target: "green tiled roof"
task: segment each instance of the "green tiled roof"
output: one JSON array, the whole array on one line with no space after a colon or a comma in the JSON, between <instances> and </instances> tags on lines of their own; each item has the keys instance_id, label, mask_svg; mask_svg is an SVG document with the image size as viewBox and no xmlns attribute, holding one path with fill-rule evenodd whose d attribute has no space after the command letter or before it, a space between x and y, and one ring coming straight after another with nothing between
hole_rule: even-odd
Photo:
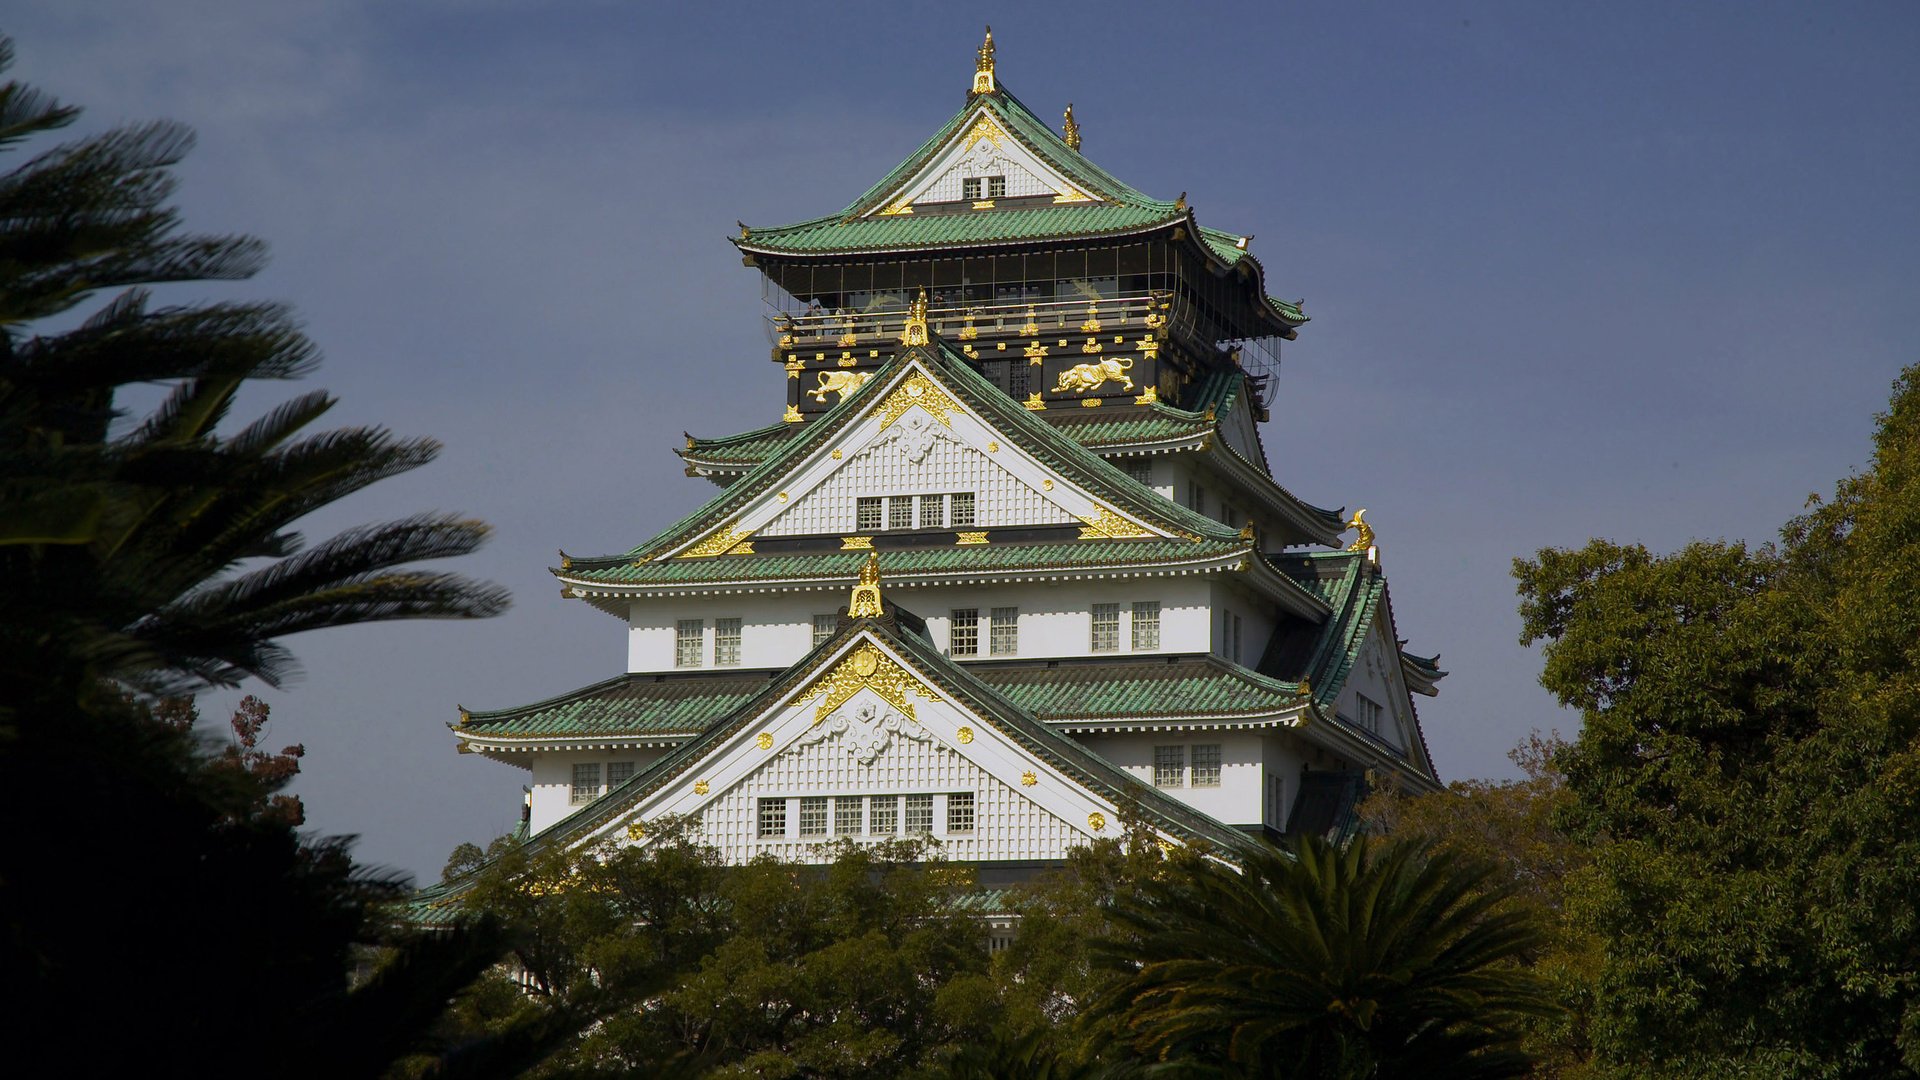
<instances>
[{"instance_id":1,"label":"green tiled roof","mask_svg":"<svg viewBox=\"0 0 1920 1080\"><path fill-rule=\"evenodd\" d=\"M728 436L702 439L689 436L690 444L680 452L683 457L706 462L734 464L758 464L788 442L800 432L800 425L778 422L770 426Z\"/></svg>"},{"instance_id":2,"label":"green tiled roof","mask_svg":"<svg viewBox=\"0 0 1920 1080\"><path fill-rule=\"evenodd\" d=\"M1189 562L1227 557L1250 549L1245 541L1144 539L1138 540L1073 540L1051 543L962 545L881 550L882 572L888 577L970 571L1006 571L1083 568ZM868 555L866 550L837 551L751 554L619 564L593 569L575 569L566 574L567 579L587 583L635 585L717 584L766 580L819 579L825 581L851 581Z\"/></svg>"},{"instance_id":3,"label":"green tiled roof","mask_svg":"<svg viewBox=\"0 0 1920 1080\"><path fill-rule=\"evenodd\" d=\"M1311 640L1284 640L1286 636L1277 633L1260 670L1290 674L1298 671L1310 679L1317 702L1331 706L1360 655L1385 590L1385 578L1362 552L1343 551L1268 556L1270 563L1332 607L1333 616L1311 632Z\"/></svg>"},{"instance_id":4,"label":"green tiled roof","mask_svg":"<svg viewBox=\"0 0 1920 1080\"><path fill-rule=\"evenodd\" d=\"M1290 302L1269 296L1266 302L1283 318L1295 323L1304 323L1310 320L1299 303Z\"/></svg>"},{"instance_id":5,"label":"green tiled roof","mask_svg":"<svg viewBox=\"0 0 1920 1080\"><path fill-rule=\"evenodd\" d=\"M766 230L755 230L749 240L735 240L742 250L800 254L845 254L997 244L1132 234L1170 224L1187 216L1183 211L1094 203L953 213L882 216L849 219L835 215Z\"/></svg>"},{"instance_id":6,"label":"green tiled roof","mask_svg":"<svg viewBox=\"0 0 1920 1080\"><path fill-rule=\"evenodd\" d=\"M1019 705L1052 724L1076 720L1271 714L1297 703L1297 685L1270 678L1211 656L1172 658L1158 657L1120 663L1064 665L1057 667L970 668L971 673Z\"/></svg>"},{"instance_id":7,"label":"green tiled roof","mask_svg":"<svg viewBox=\"0 0 1920 1080\"><path fill-rule=\"evenodd\" d=\"M984 684L1050 724L1085 719L1270 715L1296 703L1297 685L1264 676L1212 656L1155 656L1115 662L1095 661L1049 666L971 663L967 669ZM458 733L503 738L560 738L698 734L763 691L779 673L763 672L726 675L629 673L529 706L471 714Z\"/></svg>"},{"instance_id":8,"label":"green tiled roof","mask_svg":"<svg viewBox=\"0 0 1920 1080\"><path fill-rule=\"evenodd\" d=\"M470 712L457 729L460 733L502 737L582 737L600 735L693 735L765 689L774 673L702 675L627 674L536 703L515 708Z\"/></svg>"},{"instance_id":9,"label":"green tiled roof","mask_svg":"<svg viewBox=\"0 0 1920 1080\"><path fill-rule=\"evenodd\" d=\"M1097 449L1201 436L1216 426L1200 416L1156 405L1140 407L1092 410L1049 410L1047 418L1056 428L1086 447Z\"/></svg>"}]
</instances>

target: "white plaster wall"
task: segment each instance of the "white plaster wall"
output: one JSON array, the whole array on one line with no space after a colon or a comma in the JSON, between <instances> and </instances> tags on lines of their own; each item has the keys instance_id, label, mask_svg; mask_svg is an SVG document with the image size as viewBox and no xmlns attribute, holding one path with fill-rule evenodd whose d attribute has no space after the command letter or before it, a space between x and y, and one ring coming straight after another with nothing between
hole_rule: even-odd
<instances>
[{"instance_id":1,"label":"white plaster wall","mask_svg":"<svg viewBox=\"0 0 1920 1080\"><path fill-rule=\"evenodd\" d=\"M1261 805L1261 822L1278 831L1283 831L1298 793L1305 758L1298 738L1290 733L1270 733L1261 737L1263 759ZM1279 800L1276 807L1267 797L1268 784L1278 781Z\"/></svg>"},{"instance_id":2,"label":"white plaster wall","mask_svg":"<svg viewBox=\"0 0 1920 1080\"><path fill-rule=\"evenodd\" d=\"M1219 787L1194 787L1188 782L1177 788L1160 788L1160 792L1174 797L1229 825L1255 825L1262 822L1262 784L1267 767L1265 742L1258 732L1184 730L1172 731L1076 736L1086 746L1151 786L1153 782L1154 747L1168 745L1186 745L1188 766L1185 781L1191 780L1191 747L1195 744L1219 744L1222 748L1222 775Z\"/></svg>"},{"instance_id":3,"label":"white plaster wall","mask_svg":"<svg viewBox=\"0 0 1920 1080\"><path fill-rule=\"evenodd\" d=\"M788 667L812 649L812 615L844 610L848 599L845 590L816 592L637 601L630 606L628 640L629 672L654 672L678 670L675 666L676 627L679 619L701 618L705 624L700 670L717 670L713 663L714 624L718 618L742 618L741 663L733 666L745 669L772 669Z\"/></svg>"},{"instance_id":4,"label":"white plaster wall","mask_svg":"<svg viewBox=\"0 0 1920 1080\"><path fill-rule=\"evenodd\" d=\"M1161 603L1161 643L1157 653L1207 652L1214 646L1208 606L1211 593L1207 580L1196 576L992 587L940 586L884 589L889 597L927 620L930 638L944 650L949 644L951 610L975 606L982 613L980 655L962 660L1117 655L1091 652L1091 609L1096 601L1122 604L1122 653L1131 652L1131 603L1156 600ZM680 618L701 618L707 623L700 670L711 670L713 624L717 617L742 617L742 669L787 668L812 649L812 615L843 611L849 597L846 589L815 592L636 601L631 605L629 623L629 671L637 672L675 671L675 627ZM1020 609L1017 653L997 656L991 653L988 629L991 607L1012 606Z\"/></svg>"},{"instance_id":5,"label":"white plaster wall","mask_svg":"<svg viewBox=\"0 0 1920 1080\"><path fill-rule=\"evenodd\" d=\"M537 753L531 755L531 806L529 820L529 830L535 834L556 823L582 807L571 804L572 768L575 763L596 762L601 765L602 793L606 791L607 765L617 761L634 761L636 773L644 770L666 750L656 749L597 750Z\"/></svg>"},{"instance_id":6,"label":"white plaster wall","mask_svg":"<svg viewBox=\"0 0 1920 1080\"><path fill-rule=\"evenodd\" d=\"M1257 665L1271 639L1275 626L1273 611L1269 603L1225 582L1215 580L1210 585L1211 652L1251 668ZM1223 615L1239 615L1241 621L1240 656L1229 656L1229 643L1224 628Z\"/></svg>"},{"instance_id":7,"label":"white plaster wall","mask_svg":"<svg viewBox=\"0 0 1920 1080\"><path fill-rule=\"evenodd\" d=\"M848 455L831 477L800 497L759 530L758 535L768 536L872 533L857 528L856 499L864 496L975 493L975 523L964 528L1065 524L1076 521L1040 491L1009 473L988 454L966 445L937 423L929 422L926 430L933 441L922 460L915 462L895 444L884 444Z\"/></svg>"},{"instance_id":8,"label":"white plaster wall","mask_svg":"<svg viewBox=\"0 0 1920 1080\"><path fill-rule=\"evenodd\" d=\"M1391 652L1386 648L1383 621L1377 617L1361 655L1337 701L1337 712L1358 726L1361 713L1356 696L1362 694L1386 709L1377 734L1392 747L1405 751L1407 743L1407 729L1410 725L1407 693L1399 666L1397 644Z\"/></svg>"}]
</instances>

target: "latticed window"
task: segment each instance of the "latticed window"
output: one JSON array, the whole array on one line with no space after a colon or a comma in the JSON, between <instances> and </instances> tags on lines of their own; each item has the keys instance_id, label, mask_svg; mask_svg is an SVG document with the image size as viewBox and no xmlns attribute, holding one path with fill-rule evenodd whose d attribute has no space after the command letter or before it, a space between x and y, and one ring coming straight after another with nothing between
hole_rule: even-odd
<instances>
[{"instance_id":1,"label":"latticed window","mask_svg":"<svg viewBox=\"0 0 1920 1080\"><path fill-rule=\"evenodd\" d=\"M863 532L881 529L883 523L882 510L883 499L876 497L861 497L856 499L856 528Z\"/></svg>"},{"instance_id":2,"label":"latticed window","mask_svg":"<svg viewBox=\"0 0 1920 1080\"><path fill-rule=\"evenodd\" d=\"M1190 483L1188 491L1188 507L1193 510L1204 515L1206 511L1207 498L1205 489L1201 485Z\"/></svg>"},{"instance_id":3,"label":"latticed window","mask_svg":"<svg viewBox=\"0 0 1920 1080\"><path fill-rule=\"evenodd\" d=\"M1130 459L1120 464L1121 469L1130 477L1143 485L1152 486L1153 480L1153 471L1152 462L1147 459Z\"/></svg>"},{"instance_id":4,"label":"latticed window","mask_svg":"<svg viewBox=\"0 0 1920 1080\"><path fill-rule=\"evenodd\" d=\"M826 796L801 797L798 821L798 831L800 836L825 836L828 828L828 801Z\"/></svg>"},{"instance_id":5,"label":"latticed window","mask_svg":"<svg viewBox=\"0 0 1920 1080\"><path fill-rule=\"evenodd\" d=\"M1030 378L1030 366L1024 363L1016 363L1009 369L1006 388L1009 395L1022 400L1029 394L1031 385Z\"/></svg>"},{"instance_id":6,"label":"latticed window","mask_svg":"<svg viewBox=\"0 0 1920 1080\"><path fill-rule=\"evenodd\" d=\"M993 607L990 613L990 653L994 655L1012 655L1018 652L1018 607Z\"/></svg>"},{"instance_id":7,"label":"latticed window","mask_svg":"<svg viewBox=\"0 0 1920 1080\"><path fill-rule=\"evenodd\" d=\"M760 798L758 802L757 831L759 837L784 837L786 830L787 808L788 800L784 798Z\"/></svg>"},{"instance_id":8,"label":"latticed window","mask_svg":"<svg viewBox=\"0 0 1920 1080\"><path fill-rule=\"evenodd\" d=\"M914 499L910 496L898 496L888 499L888 519L887 528L898 530L911 530L914 526Z\"/></svg>"},{"instance_id":9,"label":"latticed window","mask_svg":"<svg viewBox=\"0 0 1920 1080\"><path fill-rule=\"evenodd\" d=\"M893 797L874 796L870 801L870 833L877 835L892 835L896 833L898 820L898 800Z\"/></svg>"},{"instance_id":10,"label":"latticed window","mask_svg":"<svg viewBox=\"0 0 1920 1080\"><path fill-rule=\"evenodd\" d=\"M601 790L601 767L599 763L584 763L572 765L571 801L572 805L581 805L590 802L599 797Z\"/></svg>"},{"instance_id":11,"label":"latticed window","mask_svg":"<svg viewBox=\"0 0 1920 1080\"><path fill-rule=\"evenodd\" d=\"M931 833L933 829L934 796L930 795L909 795L905 797L905 832L910 835Z\"/></svg>"},{"instance_id":12,"label":"latticed window","mask_svg":"<svg viewBox=\"0 0 1920 1080\"><path fill-rule=\"evenodd\" d=\"M1006 197L1006 177L1002 175L984 177L986 198L995 199Z\"/></svg>"},{"instance_id":13,"label":"latticed window","mask_svg":"<svg viewBox=\"0 0 1920 1080\"><path fill-rule=\"evenodd\" d=\"M1135 651L1154 651L1160 648L1160 605L1158 601L1144 601L1132 603L1131 648Z\"/></svg>"},{"instance_id":14,"label":"latticed window","mask_svg":"<svg viewBox=\"0 0 1920 1080\"><path fill-rule=\"evenodd\" d=\"M1116 603L1099 603L1092 606L1090 650L1094 652L1114 652L1120 649L1120 605Z\"/></svg>"},{"instance_id":15,"label":"latticed window","mask_svg":"<svg viewBox=\"0 0 1920 1080\"><path fill-rule=\"evenodd\" d=\"M984 178L976 177L962 179L962 198L969 200L981 200L984 187Z\"/></svg>"},{"instance_id":16,"label":"latticed window","mask_svg":"<svg viewBox=\"0 0 1920 1080\"><path fill-rule=\"evenodd\" d=\"M1384 709L1380 704L1356 692L1355 697L1359 726L1370 732L1379 733Z\"/></svg>"},{"instance_id":17,"label":"latticed window","mask_svg":"<svg viewBox=\"0 0 1920 1080\"><path fill-rule=\"evenodd\" d=\"M738 618L723 618L715 620L714 648L714 665L719 666L738 666L741 661L742 620Z\"/></svg>"},{"instance_id":18,"label":"latticed window","mask_svg":"<svg viewBox=\"0 0 1920 1080\"><path fill-rule=\"evenodd\" d=\"M857 796L840 796L833 799L832 809L833 817L833 830L836 836L854 836L862 832L864 821L864 798Z\"/></svg>"},{"instance_id":19,"label":"latticed window","mask_svg":"<svg viewBox=\"0 0 1920 1080\"><path fill-rule=\"evenodd\" d=\"M978 609L954 609L950 614L949 656L977 656L979 650Z\"/></svg>"},{"instance_id":20,"label":"latticed window","mask_svg":"<svg viewBox=\"0 0 1920 1080\"><path fill-rule=\"evenodd\" d=\"M1185 747L1181 745L1155 746L1154 751L1154 786L1165 788L1175 788L1184 786L1185 760Z\"/></svg>"},{"instance_id":21,"label":"latticed window","mask_svg":"<svg viewBox=\"0 0 1920 1080\"><path fill-rule=\"evenodd\" d=\"M826 641L835 632L838 622L838 613L831 613L813 614L812 619L812 645L817 647Z\"/></svg>"},{"instance_id":22,"label":"latticed window","mask_svg":"<svg viewBox=\"0 0 1920 1080\"><path fill-rule=\"evenodd\" d=\"M681 619L676 622L675 661L676 667L701 667L704 632L704 619Z\"/></svg>"},{"instance_id":23,"label":"latticed window","mask_svg":"<svg viewBox=\"0 0 1920 1080\"><path fill-rule=\"evenodd\" d=\"M975 507L975 495L971 492L958 492L951 496L950 523L955 529L976 524Z\"/></svg>"},{"instance_id":24,"label":"latticed window","mask_svg":"<svg viewBox=\"0 0 1920 1080\"><path fill-rule=\"evenodd\" d=\"M607 784L609 790L629 780L634 774L636 770L636 763L632 761L615 761L607 764Z\"/></svg>"},{"instance_id":25,"label":"latticed window","mask_svg":"<svg viewBox=\"0 0 1920 1080\"><path fill-rule=\"evenodd\" d=\"M923 529L937 529L945 526L945 495L923 495L918 498L918 528Z\"/></svg>"},{"instance_id":26,"label":"latticed window","mask_svg":"<svg viewBox=\"0 0 1920 1080\"><path fill-rule=\"evenodd\" d=\"M1221 785L1222 771L1222 744L1195 744L1192 748L1192 773L1191 782L1193 787L1217 787Z\"/></svg>"},{"instance_id":27,"label":"latticed window","mask_svg":"<svg viewBox=\"0 0 1920 1080\"><path fill-rule=\"evenodd\" d=\"M975 797L973 792L958 792L947 795L947 833L961 833L974 831L975 825Z\"/></svg>"}]
</instances>

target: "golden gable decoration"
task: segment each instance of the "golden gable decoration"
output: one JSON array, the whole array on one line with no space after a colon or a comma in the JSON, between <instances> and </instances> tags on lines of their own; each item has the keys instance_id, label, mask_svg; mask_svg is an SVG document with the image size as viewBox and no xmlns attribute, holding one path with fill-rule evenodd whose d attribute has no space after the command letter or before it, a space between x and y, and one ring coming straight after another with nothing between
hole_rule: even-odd
<instances>
[{"instance_id":1,"label":"golden gable decoration","mask_svg":"<svg viewBox=\"0 0 1920 1080\"><path fill-rule=\"evenodd\" d=\"M908 690L931 701L942 700L933 690L870 642L863 642L830 670L818 677L788 703L798 705L819 698L823 699L816 709L813 723L817 725L862 689L870 689L909 719L918 722Z\"/></svg>"}]
</instances>

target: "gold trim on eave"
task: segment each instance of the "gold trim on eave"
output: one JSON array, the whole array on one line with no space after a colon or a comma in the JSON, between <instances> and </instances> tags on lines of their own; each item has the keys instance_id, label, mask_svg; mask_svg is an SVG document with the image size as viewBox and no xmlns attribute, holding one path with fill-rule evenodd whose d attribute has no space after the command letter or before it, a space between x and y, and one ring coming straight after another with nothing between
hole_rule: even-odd
<instances>
[{"instance_id":1,"label":"gold trim on eave","mask_svg":"<svg viewBox=\"0 0 1920 1080\"><path fill-rule=\"evenodd\" d=\"M862 689L870 689L908 718L917 722L913 703L906 697L909 690L930 701L942 700L933 690L870 642L863 642L829 671L818 677L790 701L789 705L799 705L817 698L823 699L815 711L814 721L816 725Z\"/></svg>"},{"instance_id":2,"label":"gold trim on eave","mask_svg":"<svg viewBox=\"0 0 1920 1080\"><path fill-rule=\"evenodd\" d=\"M726 553L753 535L753 529L739 529L735 527L737 523L730 523L680 554L678 558L698 558L713 557Z\"/></svg>"},{"instance_id":3,"label":"gold trim on eave","mask_svg":"<svg viewBox=\"0 0 1920 1080\"><path fill-rule=\"evenodd\" d=\"M879 416L880 428L883 432L909 410L916 406L923 408L944 426L951 427L950 412L961 410L959 404L936 383L917 371L875 406L869 415Z\"/></svg>"},{"instance_id":4,"label":"gold trim on eave","mask_svg":"<svg viewBox=\"0 0 1920 1080\"><path fill-rule=\"evenodd\" d=\"M1080 539L1129 539L1149 537L1153 535L1150 531L1136 524L1109 508L1100 507L1096 516L1084 516L1080 518L1084 525L1080 532Z\"/></svg>"}]
</instances>

